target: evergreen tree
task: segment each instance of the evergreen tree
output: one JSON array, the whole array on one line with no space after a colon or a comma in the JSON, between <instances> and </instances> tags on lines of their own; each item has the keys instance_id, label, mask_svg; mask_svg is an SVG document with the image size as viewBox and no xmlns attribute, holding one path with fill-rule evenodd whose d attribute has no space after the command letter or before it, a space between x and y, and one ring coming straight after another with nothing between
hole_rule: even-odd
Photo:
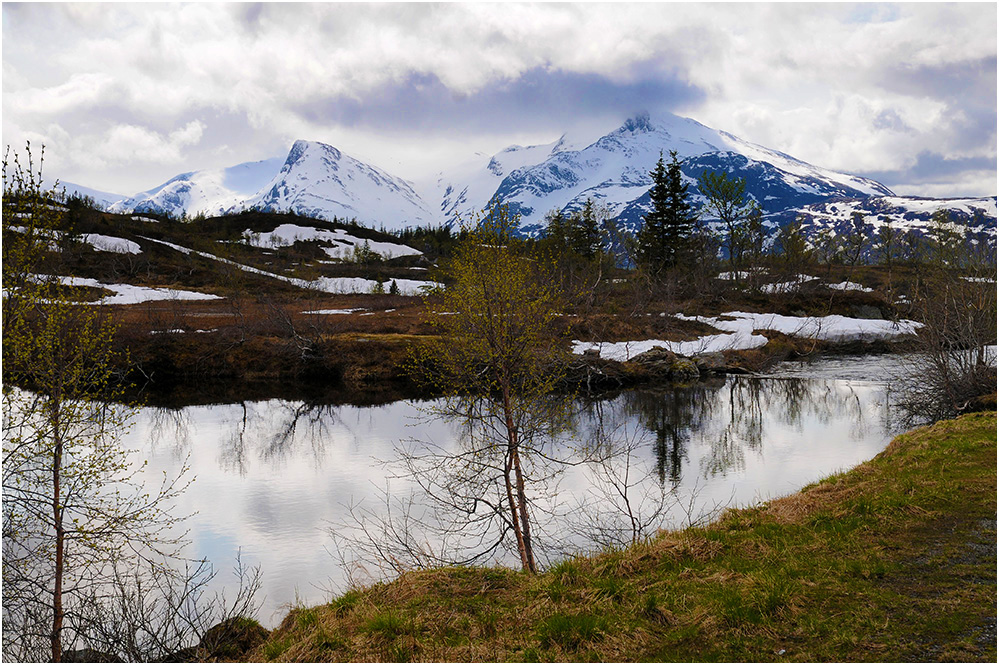
<instances>
[{"instance_id":1,"label":"evergreen tree","mask_svg":"<svg viewBox=\"0 0 999 665\"><path fill-rule=\"evenodd\" d=\"M589 260L599 254L602 248L601 236L596 214L592 200L588 198L582 211L571 218L569 233L569 243L573 251Z\"/></svg>"},{"instance_id":2,"label":"evergreen tree","mask_svg":"<svg viewBox=\"0 0 999 665\"><path fill-rule=\"evenodd\" d=\"M639 234L640 258L647 267L657 270L664 267L671 268L679 264L689 253L690 243L697 217L687 199L688 185L683 182L681 167L676 151L670 151L671 161L667 166L661 153L655 168L650 174L654 183L649 191L653 209L645 216L643 227Z\"/></svg>"}]
</instances>

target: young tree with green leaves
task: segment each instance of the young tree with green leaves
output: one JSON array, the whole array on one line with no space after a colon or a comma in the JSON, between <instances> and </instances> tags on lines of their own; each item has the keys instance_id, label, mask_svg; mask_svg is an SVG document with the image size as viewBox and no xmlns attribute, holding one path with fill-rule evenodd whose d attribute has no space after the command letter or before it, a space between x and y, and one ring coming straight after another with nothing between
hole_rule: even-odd
<instances>
[{"instance_id":1,"label":"young tree with green leaves","mask_svg":"<svg viewBox=\"0 0 999 665\"><path fill-rule=\"evenodd\" d=\"M63 211L54 191L43 189L40 168L35 169L28 146L26 166L8 151L3 164L4 309L3 332L3 645L5 658L61 661L67 633L74 639L87 630L80 622L80 604L106 590L109 570L119 561L157 560L172 553L178 541L169 533L176 523L167 507L184 487L175 480L150 488L139 481L141 469L130 464L129 453L119 442L130 423L131 409L120 404L115 371L115 325L105 308L78 305L57 276L40 274L51 244L60 235Z\"/></svg>"},{"instance_id":2,"label":"young tree with green leaves","mask_svg":"<svg viewBox=\"0 0 999 665\"><path fill-rule=\"evenodd\" d=\"M555 284L544 272L544 260L526 255L511 233L512 221L504 209L495 210L471 229L444 270L446 288L428 296L427 307L429 312L448 312L429 319L438 335L414 349L414 367L445 399L430 411L462 422L466 436L462 448L429 455L425 446L405 459L410 472L431 497L442 497L451 507L481 505L462 523L461 534L478 533L476 543L493 542L481 551L490 552L511 534L524 571L537 572L529 482L538 480L547 460L545 447L566 416L567 400L553 395L564 373L567 329L560 315L565 304Z\"/></svg>"},{"instance_id":3,"label":"young tree with green leaves","mask_svg":"<svg viewBox=\"0 0 999 665\"><path fill-rule=\"evenodd\" d=\"M746 193L746 181L741 178L729 178L726 172L715 172L704 170L698 180L698 190L706 198L705 211L719 220L724 230L722 244L728 255L731 268L736 277L742 264L746 238L745 222L756 203Z\"/></svg>"}]
</instances>

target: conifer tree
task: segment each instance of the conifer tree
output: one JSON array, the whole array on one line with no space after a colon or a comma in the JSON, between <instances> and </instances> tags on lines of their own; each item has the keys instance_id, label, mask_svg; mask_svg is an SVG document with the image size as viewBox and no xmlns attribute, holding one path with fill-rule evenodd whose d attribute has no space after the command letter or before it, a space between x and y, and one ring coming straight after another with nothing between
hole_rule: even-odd
<instances>
[{"instance_id":1,"label":"conifer tree","mask_svg":"<svg viewBox=\"0 0 999 665\"><path fill-rule=\"evenodd\" d=\"M588 198L582 211L572 217L570 226L569 239L572 250L581 256L588 259L595 257L601 250L602 246L600 229L597 221L597 217L592 200Z\"/></svg>"},{"instance_id":2,"label":"conifer tree","mask_svg":"<svg viewBox=\"0 0 999 665\"><path fill-rule=\"evenodd\" d=\"M697 217L687 199L688 185L683 182L681 167L676 151L670 151L671 161L667 166L661 153L655 168L650 174L654 183L649 191L653 209L644 217L644 225L639 234L640 258L645 265L653 270L673 267L681 263L688 253L691 238Z\"/></svg>"}]
</instances>

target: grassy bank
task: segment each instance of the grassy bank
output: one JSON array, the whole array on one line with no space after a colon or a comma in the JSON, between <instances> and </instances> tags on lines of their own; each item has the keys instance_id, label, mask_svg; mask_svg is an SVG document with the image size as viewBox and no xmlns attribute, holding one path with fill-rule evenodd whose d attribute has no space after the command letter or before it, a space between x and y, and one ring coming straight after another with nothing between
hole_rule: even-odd
<instances>
[{"instance_id":1,"label":"grassy bank","mask_svg":"<svg viewBox=\"0 0 999 665\"><path fill-rule=\"evenodd\" d=\"M562 563L536 578L505 569L455 568L409 573L390 583L350 592L326 605L293 610L266 642L243 658L264 661L629 661L996 661L996 414L972 414L901 435L876 459L809 487L797 494L749 509L729 512L712 526L664 534L651 543Z\"/></svg>"}]
</instances>

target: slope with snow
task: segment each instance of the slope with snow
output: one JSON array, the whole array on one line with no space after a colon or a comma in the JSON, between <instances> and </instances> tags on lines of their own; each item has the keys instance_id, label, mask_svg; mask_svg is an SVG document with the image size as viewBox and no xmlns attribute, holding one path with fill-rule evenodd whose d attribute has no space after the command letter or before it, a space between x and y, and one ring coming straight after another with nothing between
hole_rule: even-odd
<instances>
[{"instance_id":1,"label":"slope with snow","mask_svg":"<svg viewBox=\"0 0 999 665\"><path fill-rule=\"evenodd\" d=\"M279 172L255 195L233 206L230 211L253 209L279 212L288 211L323 219L355 219L364 225L394 229L438 223L440 217L420 197L406 181L357 160L328 145L317 142L298 140L294 145Z\"/></svg>"},{"instance_id":2,"label":"slope with snow","mask_svg":"<svg viewBox=\"0 0 999 665\"><path fill-rule=\"evenodd\" d=\"M283 162L280 158L241 164L227 168L201 170L180 174L159 186L113 204L110 208L113 212L150 212L167 214L178 217L185 213L191 215L201 212L210 215L220 214L256 193L269 182Z\"/></svg>"},{"instance_id":3,"label":"slope with snow","mask_svg":"<svg viewBox=\"0 0 999 665\"><path fill-rule=\"evenodd\" d=\"M695 180L703 170L722 170L747 180L747 190L767 212L835 197L851 196L890 195L890 190L874 181L813 166L784 154L742 140L730 134L709 128L693 120L668 114L654 117L641 113L618 128L584 147L552 149L543 161L508 171L493 192L484 185L477 185L478 199L467 196L466 207L480 208L493 198L521 216L523 226L529 230L541 223L545 214L554 208L568 212L581 208L588 198L605 206L624 226L637 227L648 206L649 175L661 153L667 156L673 149L684 162L683 170L695 201L700 200ZM470 176L475 183L488 183L489 179L481 172ZM549 146L536 146L529 155L541 154Z\"/></svg>"},{"instance_id":4,"label":"slope with snow","mask_svg":"<svg viewBox=\"0 0 999 665\"><path fill-rule=\"evenodd\" d=\"M343 229L329 230L315 227L287 223L280 225L270 232L258 233L248 230L244 231L243 236L247 243L252 246L262 248L290 246L299 241L317 241L331 246L324 248L331 256L345 252L352 252L354 248L363 246L387 259L405 256L417 256L423 253L404 244L382 241L374 241L355 237Z\"/></svg>"},{"instance_id":5,"label":"slope with snow","mask_svg":"<svg viewBox=\"0 0 999 665\"><path fill-rule=\"evenodd\" d=\"M923 235L932 227L931 216L940 211L948 211L951 222L951 229L965 235L974 240L982 239L994 246L996 242L997 197L935 199L916 197L888 196L863 198L837 199L789 209L774 216L781 221L800 218L807 233L814 233L823 228L828 228L838 233L847 233L851 231L851 221L855 213L862 214L867 234L875 234L890 218L893 227L903 233L910 231Z\"/></svg>"}]
</instances>

